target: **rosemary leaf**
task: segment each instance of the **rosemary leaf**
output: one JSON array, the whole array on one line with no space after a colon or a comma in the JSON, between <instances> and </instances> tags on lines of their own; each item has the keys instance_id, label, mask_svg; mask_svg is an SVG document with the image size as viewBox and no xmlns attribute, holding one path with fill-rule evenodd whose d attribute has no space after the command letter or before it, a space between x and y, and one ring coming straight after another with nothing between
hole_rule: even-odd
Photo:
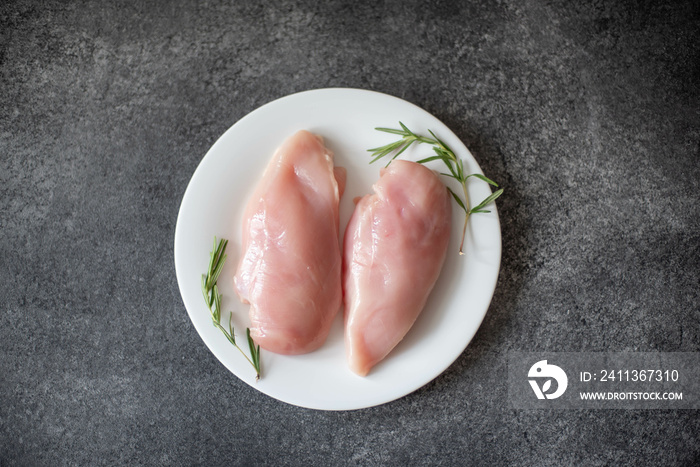
<instances>
[{"instance_id":1,"label":"rosemary leaf","mask_svg":"<svg viewBox=\"0 0 700 467\"><path fill-rule=\"evenodd\" d=\"M443 160L444 158L443 156L437 155L438 156L433 156L422 159L417 161L417 163L423 164L436 160ZM454 175L450 175L448 176L452 176ZM448 174L443 174L446 175Z\"/></svg>"},{"instance_id":2,"label":"rosemary leaf","mask_svg":"<svg viewBox=\"0 0 700 467\"><path fill-rule=\"evenodd\" d=\"M498 186L495 182L484 176L480 174L475 173L467 176L467 178L470 177L474 177L486 182L493 186Z\"/></svg>"},{"instance_id":3,"label":"rosemary leaf","mask_svg":"<svg viewBox=\"0 0 700 467\"><path fill-rule=\"evenodd\" d=\"M503 189L500 189L490 195L485 199L478 205L472 209L472 213L480 210L487 205L496 199L503 193Z\"/></svg>"},{"instance_id":4,"label":"rosemary leaf","mask_svg":"<svg viewBox=\"0 0 700 467\"><path fill-rule=\"evenodd\" d=\"M376 130L388 133L400 135L402 135L405 133L401 130L399 130L387 128L378 127L374 129Z\"/></svg>"},{"instance_id":5,"label":"rosemary leaf","mask_svg":"<svg viewBox=\"0 0 700 467\"><path fill-rule=\"evenodd\" d=\"M467 213L467 209L460 197L454 192L451 188L447 187L448 190L453 197L454 199L461 208Z\"/></svg>"}]
</instances>

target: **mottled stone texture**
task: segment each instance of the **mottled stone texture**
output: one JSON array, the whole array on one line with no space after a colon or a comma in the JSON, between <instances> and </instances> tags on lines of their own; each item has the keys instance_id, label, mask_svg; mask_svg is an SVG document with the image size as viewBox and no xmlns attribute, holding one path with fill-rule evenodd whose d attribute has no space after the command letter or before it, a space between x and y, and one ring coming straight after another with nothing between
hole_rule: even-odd
<instances>
[{"instance_id":1,"label":"mottled stone texture","mask_svg":"<svg viewBox=\"0 0 700 467\"><path fill-rule=\"evenodd\" d=\"M700 419L696 411L653 410L520 411L509 408L505 381L508 351L700 351L700 35L698 2L479 0L472 2L427 1L321 2L129 2L2 1L0 16L0 465L255 465L506 465L696 465L700 460ZM507 188L499 203L504 249L500 279L487 317L469 348L442 376L409 396L380 407L352 412L317 412L286 405L247 387L215 360L190 323L179 295L173 267L173 235L180 199L195 168L211 144L234 122L264 103L296 91L335 86L378 90L412 101L442 119L470 147L486 173Z\"/></svg>"}]
</instances>

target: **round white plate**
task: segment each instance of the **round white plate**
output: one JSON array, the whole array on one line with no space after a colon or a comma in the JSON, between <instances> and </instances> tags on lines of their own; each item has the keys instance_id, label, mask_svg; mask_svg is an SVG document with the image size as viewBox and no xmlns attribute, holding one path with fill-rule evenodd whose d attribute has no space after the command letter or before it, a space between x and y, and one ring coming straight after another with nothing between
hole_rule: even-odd
<instances>
[{"instance_id":1,"label":"round white plate","mask_svg":"<svg viewBox=\"0 0 700 467\"><path fill-rule=\"evenodd\" d=\"M397 128L400 120L416 133L426 133L429 128L463 159L467 173L482 173L471 153L446 126L426 111L401 99L376 92L352 89L320 89L293 94L264 105L235 123L210 149L197 168L184 194L177 221L174 243L174 255L177 278L183 300L191 320L204 342L218 359L239 378L269 396L293 405L322 410L349 410L373 406L397 399L421 387L442 373L464 350L476 332L487 310L496 284L501 259L501 241L499 221L495 205L490 205L491 213L470 216L464 256L458 255L464 212L453 202L453 231L444 268L423 312L404 340L366 378L355 375L346 367L343 340L342 311L338 314L327 341L319 350L300 356L283 356L261 350L262 378L256 382L253 368L212 323L201 292L200 279L207 267L215 236L229 239L226 264L218 282L223 298L222 325L227 326L228 312L232 311L236 333L242 347L246 349L245 328L249 325L248 306L240 303L233 290L232 280L240 254L242 211L250 193L278 145L300 128L322 135L327 145L335 154L335 165L347 167L347 188L341 201L340 226L342 233L353 210L353 198L372 192L371 187L386 162L380 161L371 165L368 149L394 141L397 136L375 131L375 126ZM485 182L471 177L468 187L472 203L479 202L492 192ZM400 158L416 160L433 154L429 145L414 146ZM439 162L433 168L444 171Z\"/></svg>"}]
</instances>

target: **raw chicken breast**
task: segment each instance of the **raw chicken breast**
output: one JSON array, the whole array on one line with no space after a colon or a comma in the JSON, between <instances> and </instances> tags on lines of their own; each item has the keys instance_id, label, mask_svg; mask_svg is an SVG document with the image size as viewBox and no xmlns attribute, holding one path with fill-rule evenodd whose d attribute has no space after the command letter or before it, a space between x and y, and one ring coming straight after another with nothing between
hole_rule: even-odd
<instances>
[{"instance_id":1,"label":"raw chicken breast","mask_svg":"<svg viewBox=\"0 0 700 467\"><path fill-rule=\"evenodd\" d=\"M321 138L307 131L299 131L284 142L274 155L252 195L244 211L242 233L242 254L234 280L235 291L243 303L250 303L251 335L256 343L268 351L284 354L302 354L316 349L324 343L333 320L342 304L341 267L342 263L339 240L339 201L345 186L345 169L334 167L332 152L325 148Z\"/></svg>"},{"instance_id":2,"label":"raw chicken breast","mask_svg":"<svg viewBox=\"0 0 700 467\"><path fill-rule=\"evenodd\" d=\"M345 340L347 361L351 370L361 376L367 375L372 367L385 358L407 333L419 315L438 277L445 258L450 234L451 214L450 196L445 186L438 178L437 174L420 164L396 159L380 173L380 179L373 187L375 194L365 196L359 200L346 230L344 240L344 264Z\"/></svg>"}]
</instances>

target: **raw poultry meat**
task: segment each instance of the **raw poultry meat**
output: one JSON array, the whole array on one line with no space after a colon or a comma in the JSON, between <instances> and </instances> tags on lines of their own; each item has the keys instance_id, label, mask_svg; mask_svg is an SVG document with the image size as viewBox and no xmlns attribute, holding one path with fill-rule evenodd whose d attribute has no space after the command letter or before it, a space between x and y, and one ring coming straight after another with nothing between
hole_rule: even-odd
<instances>
[{"instance_id":1,"label":"raw poultry meat","mask_svg":"<svg viewBox=\"0 0 700 467\"><path fill-rule=\"evenodd\" d=\"M350 369L363 377L400 342L412 326L423 308L441 270L446 254L450 234L451 212L449 193L435 172L418 163L396 159L380 173L380 178L373 188L375 193L363 197L359 200L345 232L343 278L344 284L346 357Z\"/></svg>"},{"instance_id":2,"label":"raw poultry meat","mask_svg":"<svg viewBox=\"0 0 700 467\"><path fill-rule=\"evenodd\" d=\"M268 351L284 354L301 354L315 350L323 344L327 337L333 320L342 304L341 267L342 263L339 240L339 201L345 186L345 169L334 167L333 153L324 146L322 138L303 129L287 139L275 153L253 193L243 213L242 252L234 282L236 292L243 303L250 303L251 335L256 343Z\"/></svg>"}]
</instances>

